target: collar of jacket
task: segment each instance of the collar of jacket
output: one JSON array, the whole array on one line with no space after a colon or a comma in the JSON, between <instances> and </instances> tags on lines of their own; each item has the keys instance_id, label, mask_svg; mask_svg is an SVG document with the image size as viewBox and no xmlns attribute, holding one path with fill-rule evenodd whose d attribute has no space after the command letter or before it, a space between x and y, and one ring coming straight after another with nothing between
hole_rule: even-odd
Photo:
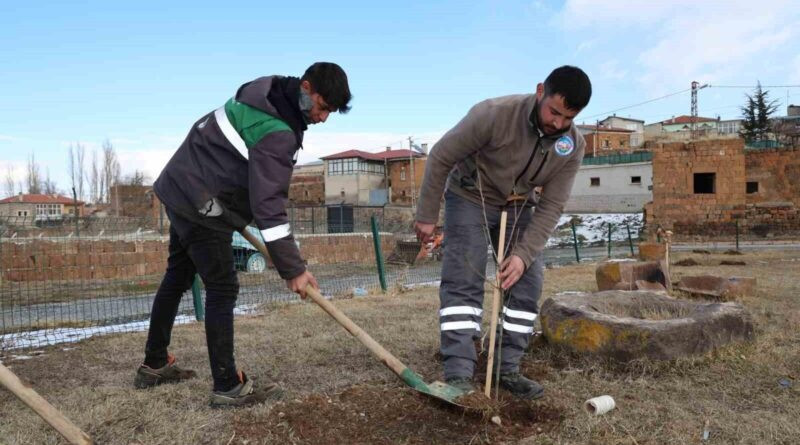
<instances>
[{"instance_id":1,"label":"collar of jacket","mask_svg":"<svg viewBox=\"0 0 800 445\"><path fill-rule=\"evenodd\" d=\"M559 132L552 135L546 135L540 128L538 119L539 103L536 94L532 94L528 104L526 104L526 114L528 117L527 121L532 131L535 131L540 138L555 140L570 130L571 126Z\"/></svg>"},{"instance_id":2,"label":"collar of jacket","mask_svg":"<svg viewBox=\"0 0 800 445\"><path fill-rule=\"evenodd\" d=\"M307 127L299 106L300 79L296 77L284 76L276 76L268 93L268 100L276 109L283 120L287 123L294 133L299 147L302 148L303 134Z\"/></svg>"}]
</instances>

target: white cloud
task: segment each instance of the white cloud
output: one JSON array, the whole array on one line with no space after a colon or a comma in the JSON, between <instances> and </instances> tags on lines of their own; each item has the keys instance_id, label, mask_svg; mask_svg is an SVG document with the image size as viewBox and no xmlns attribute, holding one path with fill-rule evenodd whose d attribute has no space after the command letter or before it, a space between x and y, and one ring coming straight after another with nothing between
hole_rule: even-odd
<instances>
[{"instance_id":1,"label":"white cloud","mask_svg":"<svg viewBox=\"0 0 800 445\"><path fill-rule=\"evenodd\" d=\"M753 80L742 76L755 77L766 72L765 67L780 67L776 76L799 77L797 68L786 62L786 52L790 51L791 41L800 35L800 3L790 0L764 0L756 4L748 0L698 2L694 0L643 2L635 0L607 0L601 4L588 0L567 0L556 21L565 29L576 33L578 38L585 37L598 40L596 47L607 48L602 55L624 51L627 72L634 74L652 96L670 92L694 80L708 82ZM618 74L616 67L603 64L599 69L607 74Z\"/></svg>"},{"instance_id":2,"label":"white cloud","mask_svg":"<svg viewBox=\"0 0 800 445\"><path fill-rule=\"evenodd\" d=\"M619 63L616 59L612 59L601 64L599 68L602 76L613 79L618 80L625 78L628 72L627 70L619 67Z\"/></svg>"},{"instance_id":3,"label":"white cloud","mask_svg":"<svg viewBox=\"0 0 800 445\"><path fill-rule=\"evenodd\" d=\"M0 142L14 142L22 140L21 138L9 135L0 134Z\"/></svg>"}]
</instances>

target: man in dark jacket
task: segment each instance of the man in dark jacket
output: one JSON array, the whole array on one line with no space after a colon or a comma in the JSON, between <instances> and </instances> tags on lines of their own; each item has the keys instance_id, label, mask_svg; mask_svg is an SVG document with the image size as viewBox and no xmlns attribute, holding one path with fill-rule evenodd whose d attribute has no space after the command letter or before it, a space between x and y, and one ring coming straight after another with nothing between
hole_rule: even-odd
<instances>
[{"instance_id":1,"label":"man in dark jacket","mask_svg":"<svg viewBox=\"0 0 800 445\"><path fill-rule=\"evenodd\" d=\"M260 231L276 269L289 288L304 298L307 284L318 288L315 278L306 268L292 234L285 209L291 176L307 125L325 122L331 112L347 113L351 96L345 72L337 64L320 62L309 67L301 78L278 76L261 77L241 86L233 97L222 106L199 119L153 185L155 192L164 205L171 224L167 270L154 299L144 361L137 371L135 382L137 389L194 377L194 371L181 369L168 351L172 329L182 294L191 286L196 273L200 275L206 290L206 336L213 381L212 406L245 405L280 395L281 389L275 384L265 384L257 391L244 373L237 370L234 359L233 312L239 288L233 257L232 232L244 229L252 220Z\"/></svg>"}]
</instances>

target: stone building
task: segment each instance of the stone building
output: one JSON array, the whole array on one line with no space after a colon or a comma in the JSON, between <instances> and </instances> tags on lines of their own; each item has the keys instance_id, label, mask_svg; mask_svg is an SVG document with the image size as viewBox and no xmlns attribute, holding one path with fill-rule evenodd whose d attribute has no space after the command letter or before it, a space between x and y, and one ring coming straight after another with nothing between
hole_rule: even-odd
<instances>
[{"instance_id":1,"label":"stone building","mask_svg":"<svg viewBox=\"0 0 800 445\"><path fill-rule=\"evenodd\" d=\"M651 227L660 226L680 234L712 236L736 232L737 221L740 231L766 235L800 231L800 148L746 149L742 139L719 139L685 143L681 142L660 144L653 149L653 201L646 206L647 224Z\"/></svg>"}]
</instances>

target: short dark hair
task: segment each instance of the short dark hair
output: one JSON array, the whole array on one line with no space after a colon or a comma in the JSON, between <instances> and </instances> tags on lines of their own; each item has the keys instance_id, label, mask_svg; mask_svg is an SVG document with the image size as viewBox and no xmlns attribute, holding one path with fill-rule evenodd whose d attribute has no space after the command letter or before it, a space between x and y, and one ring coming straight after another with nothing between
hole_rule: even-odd
<instances>
[{"instance_id":1,"label":"short dark hair","mask_svg":"<svg viewBox=\"0 0 800 445\"><path fill-rule=\"evenodd\" d=\"M576 66L564 65L554 70L549 74L544 83L544 90L545 96L561 95L564 99L564 104L568 109L579 111L583 109L589 102L592 92L591 82L585 72Z\"/></svg>"},{"instance_id":2,"label":"short dark hair","mask_svg":"<svg viewBox=\"0 0 800 445\"><path fill-rule=\"evenodd\" d=\"M321 95L332 111L337 111L341 113L347 113L351 108L348 104L352 97L350 92L346 73L340 66L334 63L326 62L318 62L311 65L302 76L301 81L307 80L311 85L312 91Z\"/></svg>"}]
</instances>

